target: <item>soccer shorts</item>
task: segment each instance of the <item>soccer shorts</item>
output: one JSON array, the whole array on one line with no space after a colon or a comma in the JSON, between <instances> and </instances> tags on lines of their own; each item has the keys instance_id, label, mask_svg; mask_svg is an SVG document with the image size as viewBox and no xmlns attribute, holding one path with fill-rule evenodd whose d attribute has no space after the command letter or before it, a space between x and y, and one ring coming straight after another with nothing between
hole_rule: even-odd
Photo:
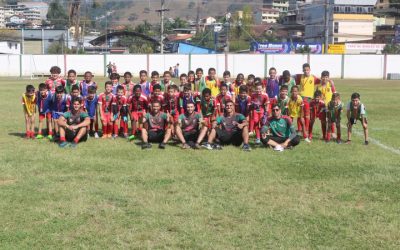
<instances>
[{"instance_id":1,"label":"soccer shorts","mask_svg":"<svg viewBox=\"0 0 400 250\"><path fill-rule=\"evenodd\" d=\"M235 146L239 146L243 143L242 130L239 129L237 130L228 131L224 129L216 128L217 137L221 143L221 144L228 145L226 144L231 144Z\"/></svg>"},{"instance_id":2,"label":"soccer shorts","mask_svg":"<svg viewBox=\"0 0 400 250\"><path fill-rule=\"evenodd\" d=\"M67 129L65 131L65 135L66 139L68 142L72 142L79 132L81 130L79 129L75 131ZM79 142L83 142L87 140L87 133L85 134L80 138Z\"/></svg>"},{"instance_id":3,"label":"soccer shorts","mask_svg":"<svg viewBox=\"0 0 400 250\"><path fill-rule=\"evenodd\" d=\"M192 141L190 142L196 142L198 138L199 134L199 131L195 130L191 130L193 131L183 131L183 136L186 142Z\"/></svg>"},{"instance_id":4,"label":"soccer shorts","mask_svg":"<svg viewBox=\"0 0 400 250\"><path fill-rule=\"evenodd\" d=\"M148 131L148 142L151 142L160 143L164 140L165 132L166 131L161 130L155 131L152 130Z\"/></svg>"},{"instance_id":5,"label":"soccer shorts","mask_svg":"<svg viewBox=\"0 0 400 250\"><path fill-rule=\"evenodd\" d=\"M50 112L43 114L39 114L39 120L41 121L46 118L46 119L50 120L52 117L52 116L51 112Z\"/></svg>"},{"instance_id":6,"label":"soccer shorts","mask_svg":"<svg viewBox=\"0 0 400 250\"><path fill-rule=\"evenodd\" d=\"M143 112L137 112L133 111L132 113L131 111L131 120L134 121L138 121L142 119L145 113Z\"/></svg>"}]
</instances>

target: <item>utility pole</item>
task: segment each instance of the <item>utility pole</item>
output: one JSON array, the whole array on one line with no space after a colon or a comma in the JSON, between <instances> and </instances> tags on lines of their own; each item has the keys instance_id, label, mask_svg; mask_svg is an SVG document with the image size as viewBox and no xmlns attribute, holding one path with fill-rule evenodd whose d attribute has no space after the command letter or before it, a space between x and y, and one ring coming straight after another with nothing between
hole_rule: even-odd
<instances>
[{"instance_id":1,"label":"utility pole","mask_svg":"<svg viewBox=\"0 0 400 250\"><path fill-rule=\"evenodd\" d=\"M199 32L200 26L199 27L200 23L199 25L200 19L200 0L197 0L197 7L196 22L196 34L200 33Z\"/></svg>"},{"instance_id":2,"label":"utility pole","mask_svg":"<svg viewBox=\"0 0 400 250\"><path fill-rule=\"evenodd\" d=\"M161 9L155 11L158 12L159 12L161 16L161 23L160 46L160 53L163 54L164 52L163 44L164 32L164 12L169 11L169 9L166 9L164 8L165 0L161 0Z\"/></svg>"},{"instance_id":3,"label":"utility pole","mask_svg":"<svg viewBox=\"0 0 400 250\"><path fill-rule=\"evenodd\" d=\"M328 53L329 39L329 16L330 4L330 0L325 0L325 24L324 26L325 30L324 47L324 53L326 54Z\"/></svg>"}]
</instances>

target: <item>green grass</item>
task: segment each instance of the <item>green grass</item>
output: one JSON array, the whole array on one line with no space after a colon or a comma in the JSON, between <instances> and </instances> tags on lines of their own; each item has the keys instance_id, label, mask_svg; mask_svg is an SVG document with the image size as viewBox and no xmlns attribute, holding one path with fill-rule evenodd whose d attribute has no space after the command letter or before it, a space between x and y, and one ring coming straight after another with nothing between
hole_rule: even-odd
<instances>
[{"instance_id":1,"label":"green grass","mask_svg":"<svg viewBox=\"0 0 400 250\"><path fill-rule=\"evenodd\" d=\"M235 147L227 147L220 151L184 151L171 144L164 152L155 148L143 152L137 145L121 140L90 140L74 149L60 149L54 144L47 141L27 140L20 138L24 131L23 117L20 105L20 96L27 81L0 79L1 100L0 159L0 247L5 249L58 248L189 248L216 249L282 248L301 249L318 248L355 249L399 248L400 238L400 169L399 156L374 144L362 146L363 137L354 136L352 145L326 144L316 139L310 146L302 143L295 150L279 153L263 148L257 148L248 154ZM399 150L399 119L393 114L397 108L400 82L388 81L337 80L336 85L346 103L353 91L359 91L368 111L370 136L388 146ZM359 123L357 130L362 133ZM316 130L316 138L321 134Z\"/></svg>"}]
</instances>

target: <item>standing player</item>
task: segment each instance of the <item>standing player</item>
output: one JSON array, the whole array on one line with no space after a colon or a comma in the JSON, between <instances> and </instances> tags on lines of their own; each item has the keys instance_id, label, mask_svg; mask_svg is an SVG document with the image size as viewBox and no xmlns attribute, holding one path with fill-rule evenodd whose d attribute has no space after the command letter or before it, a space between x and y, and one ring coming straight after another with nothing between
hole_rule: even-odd
<instances>
[{"instance_id":1,"label":"standing player","mask_svg":"<svg viewBox=\"0 0 400 250\"><path fill-rule=\"evenodd\" d=\"M242 85L239 89L239 94L236 98L235 105L235 109L236 113L239 113L245 116L247 121L249 122L249 117L251 110L251 98L247 93L247 87L246 85Z\"/></svg>"},{"instance_id":2,"label":"standing player","mask_svg":"<svg viewBox=\"0 0 400 250\"><path fill-rule=\"evenodd\" d=\"M102 125L102 131L103 133L102 138L111 138L112 136L113 126L112 121L113 123L112 110L112 106L113 102L115 105L115 96L112 94L113 84L110 80L105 83L105 92L101 93L98 98L99 110L100 118Z\"/></svg>"},{"instance_id":3,"label":"standing player","mask_svg":"<svg viewBox=\"0 0 400 250\"><path fill-rule=\"evenodd\" d=\"M195 82L198 87L198 90L196 90L200 93L202 93L205 88L207 88L205 80L205 77L203 75L204 73L202 68L197 68L196 71L196 77Z\"/></svg>"},{"instance_id":4,"label":"standing player","mask_svg":"<svg viewBox=\"0 0 400 250\"><path fill-rule=\"evenodd\" d=\"M326 142L329 142L331 138L331 132L332 134L336 125L337 135L337 143L341 145L341 128L340 124L341 120L341 114L343 110L343 105L340 99L340 97L339 93L334 93L332 97L332 100L328 103L327 108L327 109L328 131L327 132Z\"/></svg>"},{"instance_id":5,"label":"standing player","mask_svg":"<svg viewBox=\"0 0 400 250\"><path fill-rule=\"evenodd\" d=\"M78 86L79 88L79 82L76 78L76 71L72 69L70 70L69 70L67 74L67 78L65 86L65 90L67 94L70 94L71 92L71 88L74 86Z\"/></svg>"},{"instance_id":6,"label":"standing player","mask_svg":"<svg viewBox=\"0 0 400 250\"><path fill-rule=\"evenodd\" d=\"M112 73L110 77L110 79L112 83L112 94L115 95L117 94L117 87L121 84L119 83L120 75L117 73Z\"/></svg>"},{"instance_id":7,"label":"standing player","mask_svg":"<svg viewBox=\"0 0 400 250\"><path fill-rule=\"evenodd\" d=\"M132 141L135 137L137 130L138 127L142 124L142 120L144 116L146 113L146 109L149 105L148 102L148 98L144 95L142 93L141 86L139 85L135 85L133 91L133 95L129 97L128 102L128 106L130 110L131 125L132 129L131 134L128 139Z\"/></svg>"},{"instance_id":8,"label":"standing player","mask_svg":"<svg viewBox=\"0 0 400 250\"><path fill-rule=\"evenodd\" d=\"M277 77L277 73L276 68L272 67L269 70L269 77L264 80L264 84L265 90L270 100L273 99L277 99L277 98L279 94L279 78Z\"/></svg>"},{"instance_id":9,"label":"standing player","mask_svg":"<svg viewBox=\"0 0 400 250\"><path fill-rule=\"evenodd\" d=\"M217 108L217 114L222 116L225 110L225 106L226 102L231 101L232 101L232 99L228 91L228 85L224 83L223 82L220 86L220 94L218 94L216 98Z\"/></svg>"},{"instance_id":10,"label":"standing player","mask_svg":"<svg viewBox=\"0 0 400 250\"><path fill-rule=\"evenodd\" d=\"M80 83L80 92L83 97L86 97L88 94L88 88L92 86L96 88L97 91L97 86L96 82L93 81L93 76L92 72L88 71L87 70L84 74L84 81L83 79Z\"/></svg>"},{"instance_id":11,"label":"standing player","mask_svg":"<svg viewBox=\"0 0 400 250\"><path fill-rule=\"evenodd\" d=\"M216 72L215 68L209 68L208 72L208 76L206 76L205 81L207 88L209 88L211 91L212 96L215 97L219 94L219 87L220 83L218 78L216 78Z\"/></svg>"},{"instance_id":12,"label":"standing player","mask_svg":"<svg viewBox=\"0 0 400 250\"><path fill-rule=\"evenodd\" d=\"M280 89L278 98L276 99L271 100L271 105L270 103L271 108L273 105L278 105L280 109L282 115L288 115L288 103L290 98L288 96L288 86L286 85L282 85Z\"/></svg>"},{"instance_id":13,"label":"standing player","mask_svg":"<svg viewBox=\"0 0 400 250\"><path fill-rule=\"evenodd\" d=\"M162 79L160 84L161 88L162 93L163 92L167 92L168 89L170 85L175 85L175 83L171 80L172 76L170 71L165 71L163 75L163 81ZM153 87L154 89L154 86Z\"/></svg>"},{"instance_id":14,"label":"standing player","mask_svg":"<svg viewBox=\"0 0 400 250\"><path fill-rule=\"evenodd\" d=\"M204 120L205 126L207 126L210 130L211 128L212 122L215 120L217 112L217 106L216 101L211 95L211 90L207 88L205 88L202 93L202 96L200 100L200 108L202 116Z\"/></svg>"},{"instance_id":15,"label":"standing player","mask_svg":"<svg viewBox=\"0 0 400 250\"><path fill-rule=\"evenodd\" d=\"M187 103L189 103L191 102L196 104L195 109L196 113L197 112L200 110L199 107L200 99L197 95L192 93L190 86L185 86L182 93L179 96L179 108L180 114L185 114L183 113L187 112Z\"/></svg>"},{"instance_id":16,"label":"standing player","mask_svg":"<svg viewBox=\"0 0 400 250\"><path fill-rule=\"evenodd\" d=\"M163 108L165 104L164 101L165 101L164 94L161 90L162 89L161 85L157 84L153 86L153 92L148 98L148 102L149 106L148 109L151 110L151 103L155 101L156 101L160 102L161 106L161 110Z\"/></svg>"},{"instance_id":17,"label":"standing player","mask_svg":"<svg viewBox=\"0 0 400 250\"><path fill-rule=\"evenodd\" d=\"M311 118L309 127L308 136L309 140L312 140L313 134L312 132L314 123L318 117L321 123L321 130L323 135L323 139L326 140L326 105L324 101L322 99L322 95L321 91L317 90L314 94L314 99L311 101L310 106L310 112Z\"/></svg>"},{"instance_id":18,"label":"standing player","mask_svg":"<svg viewBox=\"0 0 400 250\"><path fill-rule=\"evenodd\" d=\"M166 144L171 136L171 130L168 125L169 121L167 114L161 111L161 103L155 100L151 105L152 109L148 114L147 112L143 120L142 139L143 143L142 145L142 149L146 149L151 148L151 144L148 142L155 142L159 143L159 149L165 149Z\"/></svg>"},{"instance_id":19,"label":"standing player","mask_svg":"<svg viewBox=\"0 0 400 250\"><path fill-rule=\"evenodd\" d=\"M51 109L52 111L52 118L54 122L54 128L57 139L59 137L59 133L58 120L62 114L68 111L68 105L70 105L66 94L65 95L65 90L63 86L56 86L55 93L52 97ZM73 86L78 87L78 84Z\"/></svg>"},{"instance_id":20,"label":"standing player","mask_svg":"<svg viewBox=\"0 0 400 250\"><path fill-rule=\"evenodd\" d=\"M89 116L90 120L89 133L90 136L94 136L96 139L99 138L98 131L98 120L97 115L98 97L96 93L96 87L94 86L90 86L88 90L88 95L85 99L85 110Z\"/></svg>"},{"instance_id":21,"label":"standing player","mask_svg":"<svg viewBox=\"0 0 400 250\"><path fill-rule=\"evenodd\" d=\"M290 98L291 94L291 91L292 87L296 85L296 82L294 78L292 78L290 72L288 70L284 70L282 73L282 76L280 78L279 84L282 89L283 86L287 86L287 94Z\"/></svg>"},{"instance_id":22,"label":"standing player","mask_svg":"<svg viewBox=\"0 0 400 250\"><path fill-rule=\"evenodd\" d=\"M35 137L38 139L42 139L44 138L42 134L43 121L46 117L46 121L48 132L48 139L51 140L53 139L52 121L51 116L51 112L52 94L50 90L48 90L48 85L47 87L45 83L41 83L40 85L39 83L39 91L37 95L37 104L39 112L39 120L38 135Z\"/></svg>"},{"instance_id":23,"label":"standing player","mask_svg":"<svg viewBox=\"0 0 400 250\"><path fill-rule=\"evenodd\" d=\"M30 138L34 139L35 123L36 104L36 100L35 89L33 85L27 85L26 87L26 91L22 96L22 102L25 120L26 130L26 134L25 138L29 139Z\"/></svg>"},{"instance_id":24,"label":"standing player","mask_svg":"<svg viewBox=\"0 0 400 250\"><path fill-rule=\"evenodd\" d=\"M147 71L145 70L141 70L139 73L140 81L139 83L142 89L142 93L146 96L149 96L152 92L152 87L151 83L147 81Z\"/></svg>"},{"instance_id":25,"label":"standing player","mask_svg":"<svg viewBox=\"0 0 400 250\"><path fill-rule=\"evenodd\" d=\"M118 123L120 123L120 128L122 131L125 138L128 138L128 121L127 114L128 116L127 100L126 96L124 94L124 87L120 85L117 88L117 94L114 98L115 102L112 104L113 122L113 136L112 136L114 139L118 137Z\"/></svg>"},{"instance_id":26,"label":"standing player","mask_svg":"<svg viewBox=\"0 0 400 250\"><path fill-rule=\"evenodd\" d=\"M61 72L61 69L57 66L52 66L50 69L50 73L51 73L50 77L45 81L46 88L53 93L55 92L55 88L60 85L65 86L65 80L60 76Z\"/></svg>"},{"instance_id":27,"label":"standing player","mask_svg":"<svg viewBox=\"0 0 400 250\"><path fill-rule=\"evenodd\" d=\"M125 94L126 97L129 98L129 96L133 94L133 88L135 85L132 81L132 74L128 71L124 73L124 83L120 84L123 86Z\"/></svg>"},{"instance_id":28,"label":"standing player","mask_svg":"<svg viewBox=\"0 0 400 250\"><path fill-rule=\"evenodd\" d=\"M171 85L166 96L165 97L165 103L164 110L167 114L169 117L169 121L170 119L172 128L178 122L179 114L179 97L178 86L174 85ZM188 86L185 87L190 89Z\"/></svg>"},{"instance_id":29,"label":"standing player","mask_svg":"<svg viewBox=\"0 0 400 250\"><path fill-rule=\"evenodd\" d=\"M351 96L351 101L347 105L348 133L348 138L347 143L351 142L352 127L356 124L357 120L359 120L363 126L364 136L365 141L364 144L367 145L369 144L368 139L368 131L367 118L367 114L366 109L363 103L360 102L360 94L358 93L353 93Z\"/></svg>"},{"instance_id":30,"label":"standing player","mask_svg":"<svg viewBox=\"0 0 400 250\"><path fill-rule=\"evenodd\" d=\"M297 130L299 134L302 130L303 136L304 138L307 143L311 142L308 138L307 130L305 128L304 124L304 120L302 116L303 108L304 106L303 101L301 97L298 93L299 93L299 89L297 85L292 87L292 94L289 100L288 105L288 115L291 119L293 122L295 118L296 119L297 119L298 130Z\"/></svg>"},{"instance_id":31,"label":"standing player","mask_svg":"<svg viewBox=\"0 0 400 250\"><path fill-rule=\"evenodd\" d=\"M190 70L192 71L189 71L187 77L188 75L188 84L191 88L192 93L198 93L198 85L196 83L195 79L195 75L194 71Z\"/></svg>"},{"instance_id":32,"label":"standing player","mask_svg":"<svg viewBox=\"0 0 400 250\"><path fill-rule=\"evenodd\" d=\"M262 80L258 78L255 82L256 82L256 92L252 94L251 99L252 105L251 103L252 111L250 119L250 131L254 130L256 135L255 144L259 144L261 143L260 138L260 130L263 117L268 117L269 109L269 99L267 94L263 93L263 89L261 81Z\"/></svg>"},{"instance_id":33,"label":"standing player","mask_svg":"<svg viewBox=\"0 0 400 250\"><path fill-rule=\"evenodd\" d=\"M236 79L232 85L231 90L232 94L232 98L234 101L239 94L239 90L241 86L246 85L246 83L244 81L244 75L241 73L239 73L236 78Z\"/></svg>"}]
</instances>

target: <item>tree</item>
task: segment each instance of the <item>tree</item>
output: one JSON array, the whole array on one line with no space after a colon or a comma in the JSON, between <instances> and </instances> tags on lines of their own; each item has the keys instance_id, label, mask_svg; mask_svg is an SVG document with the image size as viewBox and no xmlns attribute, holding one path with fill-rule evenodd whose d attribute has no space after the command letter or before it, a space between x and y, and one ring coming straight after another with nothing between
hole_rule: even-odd
<instances>
[{"instance_id":1,"label":"tree","mask_svg":"<svg viewBox=\"0 0 400 250\"><path fill-rule=\"evenodd\" d=\"M383 54L400 54L400 45L396 44L386 44L383 50L382 51Z\"/></svg>"},{"instance_id":2,"label":"tree","mask_svg":"<svg viewBox=\"0 0 400 250\"><path fill-rule=\"evenodd\" d=\"M68 24L68 17L66 13L66 11L61 4L59 0L55 0L50 3L48 12L47 17L47 18L51 25L53 25L57 29L65 29Z\"/></svg>"}]
</instances>

